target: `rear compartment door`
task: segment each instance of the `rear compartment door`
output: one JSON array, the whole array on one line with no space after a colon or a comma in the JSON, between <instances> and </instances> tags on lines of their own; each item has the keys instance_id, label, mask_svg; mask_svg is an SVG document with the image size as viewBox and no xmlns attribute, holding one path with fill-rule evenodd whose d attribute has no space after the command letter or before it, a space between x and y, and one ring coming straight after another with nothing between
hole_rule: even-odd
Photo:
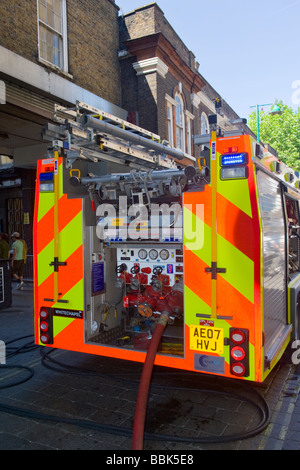
<instances>
[{"instance_id":1,"label":"rear compartment door","mask_svg":"<svg viewBox=\"0 0 300 470\"><path fill-rule=\"evenodd\" d=\"M266 366L271 362L286 337L287 323L287 255L286 236L285 213L283 200L281 183L259 169L257 172L257 179L262 230L263 292L263 320L264 338L265 342L264 347L264 351Z\"/></svg>"}]
</instances>

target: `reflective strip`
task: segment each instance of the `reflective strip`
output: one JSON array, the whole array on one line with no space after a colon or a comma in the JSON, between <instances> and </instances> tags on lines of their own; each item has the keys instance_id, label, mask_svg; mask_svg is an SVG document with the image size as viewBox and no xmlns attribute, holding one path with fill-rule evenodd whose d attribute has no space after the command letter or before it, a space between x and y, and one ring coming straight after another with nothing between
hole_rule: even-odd
<instances>
[{"instance_id":1,"label":"reflective strip","mask_svg":"<svg viewBox=\"0 0 300 470\"><path fill-rule=\"evenodd\" d=\"M254 248L259 246L259 242L255 238L256 228L252 214L250 183L253 187L253 175L251 174L249 180L221 181L218 176L220 152L217 154L215 170L217 177L217 190L215 200L213 196L213 178L211 185L206 185L203 192L187 193L183 195L184 235L186 228L186 222L190 222L195 228L197 218L201 218L202 224L198 224L202 231L203 246L194 249L185 234L184 268L185 298L185 321L187 325L198 324L202 315L210 315L210 319L224 329L225 335L230 326L249 328L250 358L252 365L255 357L255 332L254 328L256 307L255 306L255 266L254 261L258 258ZM217 268L224 268L226 272L217 273L217 281L213 280L211 273L205 272L206 267L212 268L212 260L215 252ZM197 216L197 204L204 204L204 211ZM225 362L229 362L229 350L225 349ZM250 370L250 378L254 379L255 370ZM246 145L246 140L240 139L240 145ZM215 302L215 315L213 315L213 302ZM216 295L213 289L213 283L216 288ZM230 371L227 363L226 370ZM213 210L216 203L216 212ZM256 204L255 197L252 202Z\"/></svg>"},{"instance_id":2,"label":"reflective strip","mask_svg":"<svg viewBox=\"0 0 300 470\"><path fill-rule=\"evenodd\" d=\"M222 237L218 236L218 266L226 268L226 274L218 274L223 278L250 301L254 303L254 262L246 256L234 246Z\"/></svg>"},{"instance_id":3,"label":"reflective strip","mask_svg":"<svg viewBox=\"0 0 300 470\"><path fill-rule=\"evenodd\" d=\"M82 279L70 287L71 282L66 282L62 283L61 280L59 285L63 294L60 297L61 300L68 300L68 304L66 304L66 309L82 310L84 309L83 294L83 281ZM57 303L53 305L56 308L61 308L63 304ZM74 276L72 281L76 282L78 276ZM68 275L68 273L65 274ZM65 281L65 276L64 279Z\"/></svg>"},{"instance_id":4,"label":"reflective strip","mask_svg":"<svg viewBox=\"0 0 300 470\"><path fill-rule=\"evenodd\" d=\"M226 199L219 193L217 196L217 207L218 211L217 213L218 225L217 223L218 234L220 235L248 257L252 260L254 260L254 234L253 219L235 205L230 201Z\"/></svg>"},{"instance_id":5,"label":"reflective strip","mask_svg":"<svg viewBox=\"0 0 300 470\"><path fill-rule=\"evenodd\" d=\"M211 260L211 231L210 227L201 220L190 210L192 206L184 206L183 210L184 232L184 241L185 247L198 255L203 261L209 265ZM207 209L205 207L204 211L205 213Z\"/></svg>"},{"instance_id":6,"label":"reflective strip","mask_svg":"<svg viewBox=\"0 0 300 470\"><path fill-rule=\"evenodd\" d=\"M62 331L70 325L74 320L72 317L70 320L70 318L55 316L53 319L53 331L54 337L58 335Z\"/></svg>"},{"instance_id":7,"label":"reflective strip","mask_svg":"<svg viewBox=\"0 0 300 470\"><path fill-rule=\"evenodd\" d=\"M50 210L54 210L53 206L54 202L54 193L48 193L44 192L46 193L40 193L39 196L40 202L39 200L38 217L38 223Z\"/></svg>"},{"instance_id":8,"label":"reflective strip","mask_svg":"<svg viewBox=\"0 0 300 470\"><path fill-rule=\"evenodd\" d=\"M52 262L54 257L54 242L53 237L51 241L51 242L43 249L41 253L38 254L38 283L39 287L52 273L53 275L53 266L50 266L50 262Z\"/></svg>"},{"instance_id":9,"label":"reflective strip","mask_svg":"<svg viewBox=\"0 0 300 470\"><path fill-rule=\"evenodd\" d=\"M211 133L211 202L211 212L212 216L211 227L211 267L215 263L217 263L218 257L217 228L217 179L217 168L218 166L216 150L216 145L217 135L215 131ZM217 317L217 279L211 275L212 291L212 317L215 318Z\"/></svg>"},{"instance_id":10,"label":"reflective strip","mask_svg":"<svg viewBox=\"0 0 300 470\"><path fill-rule=\"evenodd\" d=\"M207 313L207 305L211 311L211 281L209 276L205 273L205 269L208 265L203 262L196 254L189 250L185 250L185 263L186 267L190 266L190 269L186 268L185 273L185 290L184 294L185 308L185 320L187 324L195 324L196 316L197 313ZM205 308L205 311L200 310L201 302ZM195 302L195 297L199 298ZM192 294L192 298L190 298L191 292Z\"/></svg>"},{"instance_id":11,"label":"reflective strip","mask_svg":"<svg viewBox=\"0 0 300 470\"><path fill-rule=\"evenodd\" d=\"M75 251L82 245L82 214L81 212L73 218L65 227L59 234L59 256L61 260L65 260Z\"/></svg>"},{"instance_id":12,"label":"reflective strip","mask_svg":"<svg viewBox=\"0 0 300 470\"><path fill-rule=\"evenodd\" d=\"M250 217L252 217L252 213L250 196L249 192L248 181L247 179L242 179L240 180L228 181L224 181L218 180L218 193L221 195Z\"/></svg>"},{"instance_id":13,"label":"reflective strip","mask_svg":"<svg viewBox=\"0 0 300 470\"><path fill-rule=\"evenodd\" d=\"M35 277L36 281L36 298L39 306L45 305L53 307L80 310L84 309L83 290L83 272L82 199L68 199L66 195L62 193L62 159L59 158L57 188L57 222L55 231L55 218L54 193L39 193L36 206L38 211L35 221L35 253L37 261ZM59 266L58 272L54 273L54 267L49 265L54 261L55 253L55 238L57 243L57 261L67 263L63 266ZM62 325L67 324L55 317L54 322L56 334L61 331ZM57 288L58 300L68 303L56 302L55 292ZM43 171L42 164L38 168ZM55 285L55 275L58 283ZM45 299L53 299L46 302ZM56 231L57 235L54 239Z\"/></svg>"},{"instance_id":14,"label":"reflective strip","mask_svg":"<svg viewBox=\"0 0 300 470\"><path fill-rule=\"evenodd\" d=\"M36 250L38 254L53 240L54 226L54 213L53 200L52 202L52 207L48 211L38 222L38 227L39 235L37 241L37 245ZM71 222L81 209L81 200L73 200L71 205L67 197L67 195L63 195L59 200L59 231L62 231L67 224ZM40 207L44 207L44 194L40 194Z\"/></svg>"},{"instance_id":15,"label":"reflective strip","mask_svg":"<svg viewBox=\"0 0 300 470\"><path fill-rule=\"evenodd\" d=\"M195 324L195 315L200 314L207 315L211 315L211 307L201 298L192 290L186 285L185 290L186 301L185 306L186 311L185 318L186 325Z\"/></svg>"},{"instance_id":16,"label":"reflective strip","mask_svg":"<svg viewBox=\"0 0 300 470\"><path fill-rule=\"evenodd\" d=\"M254 238L253 219L243 212L230 201L226 200L222 195L217 194L217 217L218 221L217 228L218 234L220 235L234 245L248 257L253 260L254 258L254 245L253 240ZM204 209L203 214L204 214L203 221L211 228L211 188L209 185L205 187L205 196L203 200ZM184 211L188 210L192 211L195 216L196 214L196 207L195 196L192 192L184 195ZM192 227L196 226L195 221L192 221ZM208 241L205 238L205 243Z\"/></svg>"},{"instance_id":17,"label":"reflective strip","mask_svg":"<svg viewBox=\"0 0 300 470\"><path fill-rule=\"evenodd\" d=\"M36 252L39 253L53 240L54 226L54 213L53 200L52 202L52 206L47 213L43 215L43 216L38 223L38 235L37 239ZM44 207L44 201L43 194L42 199L42 204L39 205Z\"/></svg>"},{"instance_id":18,"label":"reflective strip","mask_svg":"<svg viewBox=\"0 0 300 470\"><path fill-rule=\"evenodd\" d=\"M67 266L63 266L63 275L60 276L59 283L60 291L62 300L69 300L69 304L66 304L66 308L77 310L83 310L83 290L82 267L82 245L67 260ZM43 282L38 285L38 302L40 306L45 305L44 298L50 298L54 288L54 278L53 267L51 267L52 271L48 277ZM62 304L57 302L54 307L61 308ZM52 307L54 303L53 301L51 305L47 304Z\"/></svg>"},{"instance_id":19,"label":"reflective strip","mask_svg":"<svg viewBox=\"0 0 300 470\"><path fill-rule=\"evenodd\" d=\"M217 235L218 256L217 262L219 267L225 267L227 271L224 275L220 274L222 276L248 299L254 303L254 262L240 250L232 244L233 240L233 228L229 233L230 242L220 235ZM195 214L191 215L190 207L195 211L195 205L188 204L188 209L184 204L184 227L188 224L192 224L193 228L198 227L202 232L198 238L204 242L200 249L191 249L193 245L190 239L186 237L186 228L184 228L185 237L185 247L189 249L202 260L209 267L211 263L211 229L203 221L201 224ZM249 237L248 241L253 248L252 230L249 227L249 221L247 217L248 224L245 226L249 228ZM239 236L235 235L237 240L245 237L244 229L240 232ZM218 223L218 230L222 228L222 233L227 234L224 225ZM235 222L230 219L228 219L231 225ZM239 226L236 226L236 232L239 232ZM207 211L206 205L204 209L204 215ZM249 255L253 251L252 249L248 251ZM188 269L188 264L185 272L185 277ZM189 235L192 230L188 230ZM243 251L247 251L246 246ZM192 273L195 274L195 269Z\"/></svg>"}]
</instances>

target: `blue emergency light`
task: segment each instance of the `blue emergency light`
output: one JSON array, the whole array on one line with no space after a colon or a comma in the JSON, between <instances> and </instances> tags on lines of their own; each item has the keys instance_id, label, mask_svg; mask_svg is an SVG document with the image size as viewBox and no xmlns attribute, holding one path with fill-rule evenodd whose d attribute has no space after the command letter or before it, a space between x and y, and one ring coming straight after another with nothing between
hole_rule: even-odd
<instances>
[{"instance_id":1,"label":"blue emergency light","mask_svg":"<svg viewBox=\"0 0 300 470\"><path fill-rule=\"evenodd\" d=\"M45 173L40 173L39 177L40 181L40 185L39 190L41 192L53 192L54 190L54 173L52 172L43 172Z\"/></svg>"},{"instance_id":2,"label":"blue emergency light","mask_svg":"<svg viewBox=\"0 0 300 470\"><path fill-rule=\"evenodd\" d=\"M48 181L53 181L54 179L54 173L52 172L46 172L44 173L40 173L40 180L41 182Z\"/></svg>"},{"instance_id":3,"label":"blue emergency light","mask_svg":"<svg viewBox=\"0 0 300 470\"><path fill-rule=\"evenodd\" d=\"M238 153L232 154L222 155L221 160L221 166L223 167L241 165L246 165L248 162L248 154L244 152L242 153Z\"/></svg>"}]
</instances>

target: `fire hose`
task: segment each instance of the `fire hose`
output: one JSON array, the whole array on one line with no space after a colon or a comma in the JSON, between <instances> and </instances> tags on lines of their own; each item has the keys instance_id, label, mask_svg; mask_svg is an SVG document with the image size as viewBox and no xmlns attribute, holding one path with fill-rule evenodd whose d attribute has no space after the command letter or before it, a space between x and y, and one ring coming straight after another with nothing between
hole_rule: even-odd
<instances>
[{"instance_id":1,"label":"fire hose","mask_svg":"<svg viewBox=\"0 0 300 470\"><path fill-rule=\"evenodd\" d=\"M150 384L155 358L162 335L167 325L169 318L169 313L164 311L161 315L153 333L151 341L149 345L143 369L139 386L137 399L134 418L132 442L132 450L143 450L143 443L145 423L146 411Z\"/></svg>"},{"instance_id":2,"label":"fire hose","mask_svg":"<svg viewBox=\"0 0 300 470\"><path fill-rule=\"evenodd\" d=\"M228 435L209 436L204 438L198 437L177 436L145 432L144 439L158 440L166 442L188 443L197 445L202 444L218 444L244 440L256 436L264 431L270 423L270 410L268 404L263 396L258 391L246 384L240 382L239 385L247 394L252 393L250 397L240 393L236 393L232 391L232 381L223 377L218 377L218 389L196 388L185 387L181 388L176 387L176 390L192 391L209 393L218 396L233 398L250 405L260 415L260 421L252 429ZM132 436L132 430L107 424L103 424L96 422L83 419L66 418L62 416L49 415L28 409L19 408L0 403L0 411L29 419L39 420L60 423L64 423L104 433L109 433L116 436L123 436L128 437ZM77 375L81 374L94 376L109 377L115 380L124 381L120 376L109 375L63 363L50 357L56 351L55 349L45 352L45 348L40 348L32 343L32 345L35 349L39 349L42 356L42 365L57 373L65 373ZM31 370L30 376L12 383L2 385L1 389L12 387L20 384L28 380L33 376L33 371L29 368L21 366L21 368ZM15 351L12 355L23 352L32 350L30 345L25 345ZM11 367L3 364L0 369ZM11 343L19 340L23 338L18 338L9 342ZM125 378L127 384L128 382L128 376L126 372ZM230 383L230 391L226 392L226 389ZM144 432L139 427L138 432ZM17 368L19 368L19 366L11 366ZM168 388L175 388L171 386Z\"/></svg>"}]
</instances>

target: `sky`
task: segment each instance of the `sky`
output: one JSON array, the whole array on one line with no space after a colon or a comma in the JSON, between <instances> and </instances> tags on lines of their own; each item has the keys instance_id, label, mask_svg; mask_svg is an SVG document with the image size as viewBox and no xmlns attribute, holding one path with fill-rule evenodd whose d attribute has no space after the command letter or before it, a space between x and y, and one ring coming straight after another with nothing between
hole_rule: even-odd
<instances>
[{"instance_id":1,"label":"sky","mask_svg":"<svg viewBox=\"0 0 300 470\"><path fill-rule=\"evenodd\" d=\"M300 105L300 0L158 0L157 3L168 21L184 43L196 55L196 60L200 63L199 72L236 112L241 117L247 118L257 105L267 113L272 106L264 106L281 100L296 111ZM115 0L120 9L119 14L125 14L153 2L145 0Z\"/></svg>"}]
</instances>

